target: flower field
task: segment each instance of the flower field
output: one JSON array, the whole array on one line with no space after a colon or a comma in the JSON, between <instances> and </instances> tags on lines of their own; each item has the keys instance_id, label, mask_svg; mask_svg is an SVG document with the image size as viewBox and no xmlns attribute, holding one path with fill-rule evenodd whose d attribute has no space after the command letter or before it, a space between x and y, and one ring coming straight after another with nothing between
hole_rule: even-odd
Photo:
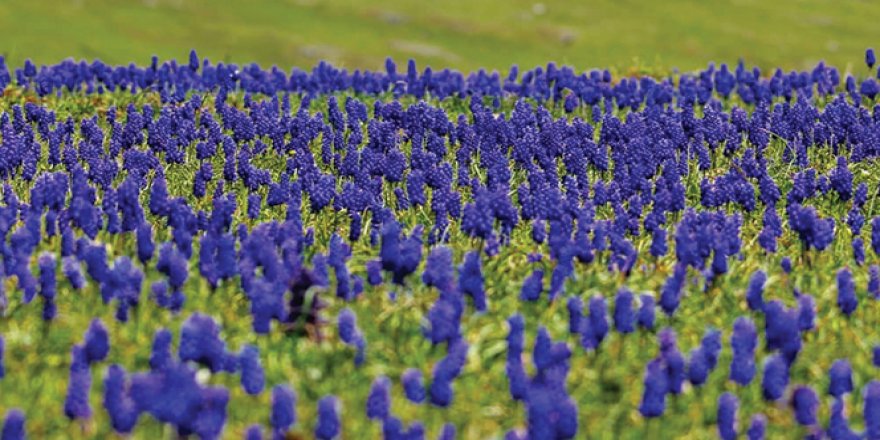
<instances>
[{"instance_id":1,"label":"flower field","mask_svg":"<svg viewBox=\"0 0 880 440\"><path fill-rule=\"evenodd\" d=\"M0 275L0 440L28 438L384 438L388 439L741 438L880 439L880 81L873 51L848 72L822 63L807 71L763 70L740 63L663 76L614 76L607 70L583 71L551 63L531 70L457 72L387 61L382 71L340 69L323 62L308 70L217 63L192 52L187 60L121 65L69 60L53 65L8 65L0 56Z\"/></svg>"}]
</instances>

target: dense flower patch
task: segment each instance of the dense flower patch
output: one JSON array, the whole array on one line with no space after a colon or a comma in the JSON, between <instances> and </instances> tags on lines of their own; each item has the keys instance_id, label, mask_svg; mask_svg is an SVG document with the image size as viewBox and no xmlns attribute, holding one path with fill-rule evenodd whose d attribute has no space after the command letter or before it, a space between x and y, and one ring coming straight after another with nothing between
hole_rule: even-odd
<instances>
[{"instance_id":1,"label":"dense flower patch","mask_svg":"<svg viewBox=\"0 0 880 440\"><path fill-rule=\"evenodd\" d=\"M0 177L3 181L0 223L2 408L7 410L1 438L108 435L278 438L298 434L319 438L532 438L715 435L725 439L788 435L880 438L880 361L880 308L880 205L875 205L879 188L880 112L878 80L820 64L810 71L786 72L711 65L704 71L667 77L613 78L608 71L579 72L552 64L521 73L419 71L411 61L403 73L389 59L384 72L346 71L322 63L309 72L212 63L192 53L187 64L154 61L146 67L67 61L54 66L25 65L10 72L0 57ZM864 58L873 76L874 53Z\"/></svg>"}]
</instances>

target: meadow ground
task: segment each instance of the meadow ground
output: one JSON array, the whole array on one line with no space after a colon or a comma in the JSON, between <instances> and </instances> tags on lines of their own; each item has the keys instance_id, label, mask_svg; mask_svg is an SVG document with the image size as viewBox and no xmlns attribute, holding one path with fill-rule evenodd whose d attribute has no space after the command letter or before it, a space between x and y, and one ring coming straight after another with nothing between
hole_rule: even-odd
<instances>
[{"instance_id":1,"label":"meadow ground","mask_svg":"<svg viewBox=\"0 0 880 440\"><path fill-rule=\"evenodd\" d=\"M1 51L16 66L29 57L38 63L56 62L67 57L103 60L112 63L147 62L153 53L164 59L183 57L191 47L216 61L257 62L265 66L275 64L283 68L310 66L323 59L344 67L378 69L389 55L401 62L410 58L437 68L449 67L467 71L481 68L505 70L514 63L526 69L552 61L581 68L612 68L625 72L647 68L668 71L676 68L686 71L704 67L708 61L735 63L739 58L763 68L803 69L823 60L845 70L861 73L860 55L865 48L877 43L876 17L880 16L880 3L850 0L719 1L677 0L660 2L627 0L561 1L443 0L434 2L325 0L256 0L243 2L227 0L148 0L129 2L94 0L40 2L9 0L0 9L0 28L4 29Z\"/></svg>"},{"instance_id":2,"label":"meadow ground","mask_svg":"<svg viewBox=\"0 0 880 440\"><path fill-rule=\"evenodd\" d=\"M657 355L657 331L611 332L598 351L581 349L579 335L570 335L565 298L527 302L519 300L522 283L533 269L543 267L548 279L555 262L528 262L529 253L548 253L548 245L533 243L531 223L521 221L497 256L482 259L491 311L479 314L468 304L460 328L470 347L463 374L454 382L455 403L446 409L406 402L398 380L406 368L419 368L428 380L446 347L432 344L421 333L438 291L421 284L424 261L403 286L367 286L362 296L350 304L334 297L331 276L323 341L277 331L258 336L252 331L249 301L235 279L212 291L197 271L198 245L192 258L183 311L176 315L153 304L147 293L150 283L164 278L152 262L144 266L142 304L125 324L116 321L114 308L103 304L95 281L78 293L59 280L56 321L44 323L39 303L22 305L12 277L3 282L11 300L0 328L6 344L6 377L0 382L1 410L20 406L28 416L28 431L35 438L82 438L111 436L108 416L102 407L101 385L107 365L120 362L129 372L149 369L150 343L157 328L168 327L178 340L182 321L199 310L217 318L230 351L251 343L259 347L268 389L258 396L247 396L235 375L215 374L210 383L228 387L231 393L225 435L239 439L251 423L269 424L270 386L289 382L299 394L297 434L309 437L314 430L317 399L331 393L341 398L344 438L376 438L382 426L365 418L364 408L372 381L382 374L394 380L392 412L406 423L421 420L432 438L446 421L458 426L460 438L489 438L526 425L524 405L510 399L505 365L507 318L518 311L526 320L526 370L532 374L531 351L538 326L545 326L555 341L566 341L574 349L567 389L579 408L580 436L592 438L713 438L717 434L717 399L722 392L735 392L740 400L740 430L759 411L769 417L768 438L804 435L785 403L764 401L759 383L763 361L770 356L762 343L757 350L758 377L746 388L729 381L731 328L736 317L751 315L763 339L764 315L748 310L744 296L751 275L760 268L768 273L764 298L795 306L795 288L816 298L818 328L803 334L804 347L791 371L790 384L810 384L823 396L819 420L825 425L831 417L825 394L831 362L844 357L852 362L856 391L878 375L871 361L872 345L880 341L878 303L869 297L867 267L853 264L851 233L844 220L851 205L830 192L810 200L823 217L837 219L835 239L825 252L805 251L796 233L786 228L775 254L767 254L756 242L763 225L762 211L742 212L742 253L729 259L729 271L707 286L693 269L679 308L672 318L658 312L657 328L672 327L683 355L696 346L709 326L722 330L724 349L707 383L668 400L666 416L649 422L639 414L645 365ZM146 65L151 55L182 59L191 46L213 60L307 68L324 59L345 67L380 68L386 56L417 59L422 66L504 70L513 62L526 68L552 61L580 68L609 67L620 72L694 70L712 61L734 63L740 58L764 68L809 69L820 59L863 77L862 53L875 29L880 3L730 1L710 7L699 1L553 3L454 0L434 3L315 1L284 2L156 1L123 5L119 2L6 2L0 10L3 50L11 67L19 67L26 57L43 64L69 57ZM631 240L639 256L628 279L607 269L610 256L601 252L592 264L579 265L565 287L565 296L613 298L620 288L657 295L675 265L674 247L660 259L650 256L651 237L645 233ZM70 348L96 316L109 327L112 345L108 359L92 370L91 419L83 424L65 419L62 408L69 381ZM77 121L97 114L104 130L108 108L161 106L157 93L110 93L97 97L74 93L43 97L11 86L0 100L2 112L30 101ZM202 199L192 196L192 179L200 167L194 145L186 145L187 161L165 167L171 195L185 197L192 208L209 210L217 176ZM303 255L308 260L325 251L332 232L348 237L348 214L327 208L316 215L303 203L303 227L315 229L315 244ZM345 306L355 311L368 346L366 364L354 366L354 350L339 341L334 319ZM725 175L733 162L718 151L702 171L692 157L684 181L688 206L700 205L700 179ZM767 145L768 171L784 195L792 189L791 174L798 167L782 159L787 143L774 136ZM855 184L866 183L872 196L861 212L869 220L879 214L877 161L873 158L849 164ZM848 318L837 307L836 272L852 266L860 307ZM134 235L101 232L97 236L112 257L136 255ZM365 264L379 253L365 234L352 244L351 274L366 277ZM455 263L485 243L463 234L456 219L449 229ZM174 438L173 429L145 415L136 429L135 438ZM831 172L837 152L819 145L808 150L810 165L821 175ZM400 209L398 220L407 228L434 221L430 208ZM277 180L287 164L270 149L253 160ZM443 109L450 117L470 113L463 99L428 100L429 104ZM552 117L592 119L588 105L566 114L562 101L547 103ZM248 190L239 182L226 186L239 197L235 224L256 225L243 214ZM864 427L859 393L848 397L852 426ZM259 221L285 218L285 206L263 209ZM12 186L23 201L29 201L31 184L18 179ZM60 248L60 237L45 239L34 253ZM311 102L312 113L328 111L324 95ZM793 258L796 268L788 275L779 266L784 255ZM612 219L618 214L605 205L597 210L596 219ZM515 102L503 99L495 111L509 115ZM244 95L234 92L227 103L244 109ZM219 153L210 160L218 177L225 161ZM157 227L156 243L170 239L169 228ZM611 177L590 166L590 182ZM371 110L375 101L393 97L358 96ZM39 172L60 170L62 165L40 162ZM519 169L512 176L513 188L527 179ZM213 117L210 93L200 111ZM675 213L667 225L671 235L682 214ZM754 110L736 99L723 102L726 111L736 104ZM309 145L316 158L322 153L319 140ZM405 108L418 101L406 95L400 99ZM461 185L465 202L470 202L468 185ZM148 214L147 220L163 226L163 220ZM455 151L450 149L444 159L455 162ZM321 172L337 172L320 161ZM879 256L868 249L869 265ZM475 177L486 172L473 163ZM393 201L390 185L383 197Z\"/></svg>"}]
</instances>

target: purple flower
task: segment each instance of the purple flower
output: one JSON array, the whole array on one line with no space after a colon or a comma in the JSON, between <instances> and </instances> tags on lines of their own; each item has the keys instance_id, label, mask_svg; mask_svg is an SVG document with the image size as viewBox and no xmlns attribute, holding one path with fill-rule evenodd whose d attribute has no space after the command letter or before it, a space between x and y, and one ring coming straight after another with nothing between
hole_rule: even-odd
<instances>
[{"instance_id":1,"label":"purple flower","mask_svg":"<svg viewBox=\"0 0 880 440\"><path fill-rule=\"evenodd\" d=\"M865 436L869 439L875 439L880 438L880 382L875 380L868 383L863 390L863 411L865 423Z\"/></svg>"},{"instance_id":2,"label":"purple flower","mask_svg":"<svg viewBox=\"0 0 880 440\"><path fill-rule=\"evenodd\" d=\"M668 252L667 235L666 230L660 227L656 227L652 232L652 240L650 250L651 255L657 258L664 256Z\"/></svg>"},{"instance_id":3,"label":"purple flower","mask_svg":"<svg viewBox=\"0 0 880 440\"><path fill-rule=\"evenodd\" d=\"M529 390L529 397L526 403L528 431L528 438L546 438L567 439L574 438L577 432L578 424L577 407L573 399L567 396L564 390L558 388L554 385L533 380Z\"/></svg>"},{"instance_id":4,"label":"purple flower","mask_svg":"<svg viewBox=\"0 0 880 440\"><path fill-rule=\"evenodd\" d=\"M569 317L569 334L579 334L583 324L583 303L580 298L576 296L571 296L567 302L567 309Z\"/></svg>"},{"instance_id":5,"label":"purple flower","mask_svg":"<svg viewBox=\"0 0 880 440\"><path fill-rule=\"evenodd\" d=\"M362 337L355 340L354 346L356 350L354 361L355 366L359 366L362 365L365 359L365 354L366 344L365 339Z\"/></svg>"},{"instance_id":6,"label":"purple flower","mask_svg":"<svg viewBox=\"0 0 880 440\"><path fill-rule=\"evenodd\" d=\"M868 195L868 187L865 182L861 182L856 188L854 196L853 207L856 208L860 208L864 207L867 201Z\"/></svg>"},{"instance_id":7,"label":"purple flower","mask_svg":"<svg viewBox=\"0 0 880 440\"><path fill-rule=\"evenodd\" d=\"M195 49L191 49L190 53L189 54L189 62L188 67L194 72L198 70L199 66L199 59Z\"/></svg>"},{"instance_id":8,"label":"purple flower","mask_svg":"<svg viewBox=\"0 0 880 440\"><path fill-rule=\"evenodd\" d=\"M828 247L833 240L835 223L833 218L822 219L818 215L815 207L803 207L797 203L793 203L788 206L788 217L789 227L796 232L805 248L814 248L821 251Z\"/></svg>"},{"instance_id":9,"label":"purple flower","mask_svg":"<svg viewBox=\"0 0 880 440\"><path fill-rule=\"evenodd\" d=\"M658 341L660 348L660 357L663 361L665 370L669 379L668 384L669 393L678 394L682 393L682 387L687 375L685 359L679 351L677 345L676 335L673 329L666 327L658 333Z\"/></svg>"},{"instance_id":10,"label":"purple flower","mask_svg":"<svg viewBox=\"0 0 880 440\"><path fill-rule=\"evenodd\" d=\"M880 299L880 265L875 265L869 266L869 280L867 289L869 294L875 299Z\"/></svg>"},{"instance_id":11,"label":"purple flower","mask_svg":"<svg viewBox=\"0 0 880 440\"><path fill-rule=\"evenodd\" d=\"M790 274L792 270L792 262L790 258L786 256L787 257L783 257L780 263L782 269L786 274Z\"/></svg>"},{"instance_id":12,"label":"purple flower","mask_svg":"<svg viewBox=\"0 0 880 440\"><path fill-rule=\"evenodd\" d=\"M532 239L536 244L540 244L544 242L546 238L547 226L543 221L539 220L535 220L532 225Z\"/></svg>"},{"instance_id":13,"label":"purple flower","mask_svg":"<svg viewBox=\"0 0 880 440\"><path fill-rule=\"evenodd\" d=\"M440 297L431 308L428 313L428 326L424 331L425 335L434 344L445 342L451 343L460 338L461 334L460 326L463 307L463 302L459 292L455 291L441 292Z\"/></svg>"},{"instance_id":14,"label":"purple flower","mask_svg":"<svg viewBox=\"0 0 880 440\"><path fill-rule=\"evenodd\" d=\"M539 300L543 289L543 280L544 272L540 269L535 269L529 277L527 277L522 286L520 297L520 299L527 301L535 301Z\"/></svg>"},{"instance_id":15,"label":"purple flower","mask_svg":"<svg viewBox=\"0 0 880 440\"><path fill-rule=\"evenodd\" d=\"M749 427L747 431L747 436L748 440L762 440L765 438L767 419L763 414L757 414L752 417Z\"/></svg>"},{"instance_id":16,"label":"purple flower","mask_svg":"<svg viewBox=\"0 0 880 440\"><path fill-rule=\"evenodd\" d=\"M172 335L170 331L166 329L160 329L154 334L151 353L149 360L150 367L154 371L158 371L163 370L171 366L174 362L171 351Z\"/></svg>"},{"instance_id":17,"label":"purple flower","mask_svg":"<svg viewBox=\"0 0 880 440\"><path fill-rule=\"evenodd\" d=\"M391 416L382 421L382 431L384 439L404 439L404 428L402 422L395 417Z\"/></svg>"},{"instance_id":18,"label":"purple flower","mask_svg":"<svg viewBox=\"0 0 880 440\"><path fill-rule=\"evenodd\" d=\"M166 180L165 179L164 174L160 173L154 180L150 191L149 208L150 212L154 215L162 216L167 215L170 203Z\"/></svg>"},{"instance_id":19,"label":"purple flower","mask_svg":"<svg viewBox=\"0 0 880 440\"><path fill-rule=\"evenodd\" d=\"M421 259L422 247L421 237L422 233L422 226L416 226L412 231L410 237L400 238L400 227L398 223L392 220L383 224L382 240L380 253L383 269L392 272L392 279L395 284L402 285L405 277L416 270Z\"/></svg>"},{"instance_id":20,"label":"purple flower","mask_svg":"<svg viewBox=\"0 0 880 440\"><path fill-rule=\"evenodd\" d=\"M765 362L762 383L762 391L764 399L774 401L779 399L783 396L784 392L788 385L789 381L789 365L781 355L776 354L767 358Z\"/></svg>"},{"instance_id":21,"label":"purple flower","mask_svg":"<svg viewBox=\"0 0 880 440\"><path fill-rule=\"evenodd\" d=\"M384 420L390 416L391 395L390 394L391 382L386 376L380 376L373 381L366 404L366 414L369 419L378 420Z\"/></svg>"},{"instance_id":22,"label":"purple flower","mask_svg":"<svg viewBox=\"0 0 880 440\"><path fill-rule=\"evenodd\" d=\"M848 268L842 268L837 273L837 289L838 291L837 304L843 314L849 317L856 309L858 305L858 300L855 291L855 285L852 274Z\"/></svg>"},{"instance_id":23,"label":"purple flower","mask_svg":"<svg viewBox=\"0 0 880 440\"><path fill-rule=\"evenodd\" d=\"M404 435L408 439L425 439L425 428L423 424L419 421L415 421L410 424Z\"/></svg>"},{"instance_id":24,"label":"purple flower","mask_svg":"<svg viewBox=\"0 0 880 440\"><path fill-rule=\"evenodd\" d=\"M818 397L813 389L808 386L797 386L792 393L791 404L795 413L795 418L798 424L805 426L813 426L818 422L817 417L817 413L819 405Z\"/></svg>"},{"instance_id":25,"label":"purple flower","mask_svg":"<svg viewBox=\"0 0 880 440\"><path fill-rule=\"evenodd\" d=\"M286 385L277 385L272 389L271 408L270 423L276 436L284 437L284 435L296 421L296 402L297 398L296 394L290 386Z\"/></svg>"},{"instance_id":26,"label":"purple flower","mask_svg":"<svg viewBox=\"0 0 880 440\"><path fill-rule=\"evenodd\" d=\"M25 427L25 415L20 409L9 409L6 414L4 420L2 431L0 434L0 439L5 440L25 440L26 436Z\"/></svg>"},{"instance_id":27,"label":"purple flower","mask_svg":"<svg viewBox=\"0 0 880 440\"><path fill-rule=\"evenodd\" d=\"M230 398L228 389L221 387L205 387L201 389L199 405L195 419L184 424L178 427L178 432L186 432L191 431L201 438L219 438L226 421L228 403Z\"/></svg>"},{"instance_id":28,"label":"purple flower","mask_svg":"<svg viewBox=\"0 0 880 440\"><path fill-rule=\"evenodd\" d=\"M90 364L104 360L108 355L110 347L108 331L101 321L96 318L91 323L84 336L84 350L86 357L86 362Z\"/></svg>"},{"instance_id":29,"label":"purple flower","mask_svg":"<svg viewBox=\"0 0 880 440\"><path fill-rule=\"evenodd\" d=\"M535 345L533 351L533 362L538 372L545 372L554 367L564 363L570 355L570 351L565 343L553 343L548 331L545 327L541 326L538 330Z\"/></svg>"},{"instance_id":30,"label":"purple flower","mask_svg":"<svg viewBox=\"0 0 880 440\"><path fill-rule=\"evenodd\" d=\"M469 346L461 339L449 345L447 355L440 362L435 365L434 370L433 380L429 390L430 400L432 404L442 407L446 407L452 403L453 395L452 382L460 374L465 362Z\"/></svg>"},{"instance_id":31,"label":"purple flower","mask_svg":"<svg viewBox=\"0 0 880 440\"><path fill-rule=\"evenodd\" d=\"M55 318L56 312L55 299L57 291L56 280L56 260L50 253L44 253L39 256L38 262L40 271L39 279L40 289L40 296L44 299L43 316L44 320L49 321Z\"/></svg>"},{"instance_id":32,"label":"purple flower","mask_svg":"<svg viewBox=\"0 0 880 440\"><path fill-rule=\"evenodd\" d=\"M709 369L714 369L717 364L719 355L722 348L722 335L720 331L713 328L708 328L701 340L700 348L703 352L706 358Z\"/></svg>"},{"instance_id":33,"label":"purple flower","mask_svg":"<svg viewBox=\"0 0 880 440\"><path fill-rule=\"evenodd\" d=\"M852 370L849 361L842 359L837 359L832 365L829 372L830 381L828 391L829 394L837 398L842 398L845 394L853 391Z\"/></svg>"},{"instance_id":34,"label":"purple flower","mask_svg":"<svg viewBox=\"0 0 880 440\"><path fill-rule=\"evenodd\" d=\"M880 255L880 216L872 218L871 225L871 246L875 254Z\"/></svg>"},{"instance_id":35,"label":"purple flower","mask_svg":"<svg viewBox=\"0 0 880 440\"><path fill-rule=\"evenodd\" d=\"M210 162L203 162L201 166L194 176L192 193L194 197L198 199L203 198L206 194L208 184L213 179L214 175L213 168Z\"/></svg>"},{"instance_id":36,"label":"purple flower","mask_svg":"<svg viewBox=\"0 0 880 440\"><path fill-rule=\"evenodd\" d=\"M768 349L779 349L789 363L793 362L800 350L802 344L800 336L800 318L798 310L794 309L788 309L778 300L769 301L765 306L765 337Z\"/></svg>"},{"instance_id":37,"label":"purple flower","mask_svg":"<svg viewBox=\"0 0 880 440\"><path fill-rule=\"evenodd\" d=\"M188 276L188 264L187 259L175 246L170 243L164 243L160 249L156 268L168 277L169 283L174 290L180 289L185 282Z\"/></svg>"},{"instance_id":38,"label":"purple flower","mask_svg":"<svg viewBox=\"0 0 880 440\"><path fill-rule=\"evenodd\" d=\"M718 403L717 416L718 432L720 437L724 440L734 440L737 436L737 415L739 403L737 398L732 393L724 393L719 398Z\"/></svg>"},{"instance_id":39,"label":"purple flower","mask_svg":"<svg viewBox=\"0 0 880 440\"><path fill-rule=\"evenodd\" d=\"M746 297L749 309L755 311L763 311L764 307L763 292L765 283L767 278L766 273L762 270L757 270L752 275L749 282L746 294Z\"/></svg>"},{"instance_id":40,"label":"purple flower","mask_svg":"<svg viewBox=\"0 0 880 440\"><path fill-rule=\"evenodd\" d=\"M856 264L860 266L864 264L865 258L864 240L860 236L853 239L852 243L853 257Z\"/></svg>"},{"instance_id":41,"label":"purple flower","mask_svg":"<svg viewBox=\"0 0 880 440\"><path fill-rule=\"evenodd\" d=\"M509 384L509 389L511 396L514 400L521 400L525 398L528 379L521 359L524 347L524 320L521 314L515 314L508 318L509 332L507 338L507 358L505 369Z\"/></svg>"},{"instance_id":42,"label":"purple flower","mask_svg":"<svg viewBox=\"0 0 880 440\"><path fill-rule=\"evenodd\" d=\"M270 282L263 279L258 279L253 281L252 285L248 292L251 300L252 327L257 334L264 334L269 332L272 319L279 319L285 310L283 292L281 284Z\"/></svg>"},{"instance_id":43,"label":"purple flower","mask_svg":"<svg viewBox=\"0 0 880 440\"><path fill-rule=\"evenodd\" d=\"M263 436L262 434L263 430L262 426L258 424L250 425L245 432L245 440L262 440Z\"/></svg>"},{"instance_id":44,"label":"purple flower","mask_svg":"<svg viewBox=\"0 0 880 440\"><path fill-rule=\"evenodd\" d=\"M437 288L442 291L447 291L453 288L454 279L453 258L452 251L449 247L443 246L438 246L431 251L427 258L425 266L425 271L422 276L423 283L428 286L432 286Z\"/></svg>"},{"instance_id":45,"label":"purple flower","mask_svg":"<svg viewBox=\"0 0 880 440\"><path fill-rule=\"evenodd\" d=\"M815 327L816 310L815 301L812 296L805 294L801 294L798 298L798 319L799 329L803 332L811 330Z\"/></svg>"},{"instance_id":46,"label":"purple flower","mask_svg":"<svg viewBox=\"0 0 880 440\"><path fill-rule=\"evenodd\" d=\"M258 395L264 389L265 383L265 376L263 368L260 362L260 357L259 350L255 345L248 344L241 349L238 360L241 373L241 384L246 393L252 395Z\"/></svg>"},{"instance_id":47,"label":"purple flower","mask_svg":"<svg viewBox=\"0 0 880 440\"><path fill-rule=\"evenodd\" d=\"M356 242L360 239L362 232L362 224L363 220L361 215L358 213L351 214L351 218L349 230L349 240L352 244Z\"/></svg>"},{"instance_id":48,"label":"purple flower","mask_svg":"<svg viewBox=\"0 0 880 440\"><path fill-rule=\"evenodd\" d=\"M357 327L356 315L348 308L345 308L340 311L337 319L340 339L347 344L352 344L359 335L359 331Z\"/></svg>"},{"instance_id":49,"label":"purple flower","mask_svg":"<svg viewBox=\"0 0 880 440\"><path fill-rule=\"evenodd\" d=\"M84 347L81 345L75 345L72 350L70 370L67 392L64 403L64 414L71 419L89 419L93 413L89 403L89 395L91 387L91 376Z\"/></svg>"},{"instance_id":50,"label":"purple flower","mask_svg":"<svg viewBox=\"0 0 880 440\"><path fill-rule=\"evenodd\" d=\"M829 179L833 190L837 192L842 201L847 201L852 197L853 191L853 174L848 168L846 157L841 155L842 156L837 156L837 165L830 173Z\"/></svg>"},{"instance_id":51,"label":"purple flower","mask_svg":"<svg viewBox=\"0 0 880 440\"><path fill-rule=\"evenodd\" d=\"M401 381L403 385L405 397L413 403L422 403L424 400L426 395L421 371L413 368L409 368L401 375Z\"/></svg>"},{"instance_id":52,"label":"purple flower","mask_svg":"<svg viewBox=\"0 0 880 440\"><path fill-rule=\"evenodd\" d=\"M704 384L708 377L710 371L706 356L702 348L695 348L690 353L687 366L687 374L688 380L692 385L697 386Z\"/></svg>"},{"instance_id":53,"label":"purple flower","mask_svg":"<svg viewBox=\"0 0 880 440\"><path fill-rule=\"evenodd\" d=\"M235 359L226 352L226 347L219 335L220 329L212 317L198 313L193 313L183 324L180 334L180 344L178 354L181 362L193 361L206 366L213 372L235 370Z\"/></svg>"},{"instance_id":54,"label":"purple flower","mask_svg":"<svg viewBox=\"0 0 880 440\"><path fill-rule=\"evenodd\" d=\"M607 306L604 297L596 295L591 297L588 305L589 315L585 325L590 329L581 335L585 338L587 334L592 339L590 347L595 348L599 346L606 336L609 330L609 326L607 318Z\"/></svg>"},{"instance_id":55,"label":"purple flower","mask_svg":"<svg viewBox=\"0 0 880 440\"><path fill-rule=\"evenodd\" d=\"M637 321L639 326L647 330L653 330L655 323L655 305L654 296L650 294L642 294L640 297L641 305L638 312Z\"/></svg>"},{"instance_id":56,"label":"purple flower","mask_svg":"<svg viewBox=\"0 0 880 440\"><path fill-rule=\"evenodd\" d=\"M382 268L382 262L379 260L371 260L366 263L367 280L370 285L378 285L382 283L382 276L381 272Z\"/></svg>"},{"instance_id":57,"label":"purple flower","mask_svg":"<svg viewBox=\"0 0 880 440\"><path fill-rule=\"evenodd\" d=\"M680 263L675 266L673 273L667 279L662 287L659 302L660 306L668 316L672 316L680 303L680 299L685 282L687 265Z\"/></svg>"},{"instance_id":58,"label":"purple flower","mask_svg":"<svg viewBox=\"0 0 880 440\"><path fill-rule=\"evenodd\" d=\"M668 392L668 378L661 359L657 358L648 363L645 370L643 396L639 407L639 411L643 417L650 418L662 416L665 411L666 395Z\"/></svg>"},{"instance_id":59,"label":"purple flower","mask_svg":"<svg viewBox=\"0 0 880 440\"><path fill-rule=\"evenodd\" d=\"M346 308L339 312L337 319L340 339L347 344L353 346L357 349L357 355L355 361L355 365L360 365L363 360L363 352L365 348L365 341L361 332L357 327L356 316L350 309Z\"/></svg>"},{"instance_id":60,"label":"purple flower","mask_svg":"<svg viewBox=\"0 0 880 440\"><path fill-rule=\"evenodd\" d=\"M875 54L873 48L868 48L865 53L865 62L869 69L873 68L876 62L876 59Z\"/></svg>"},{"instance_id":61,"label":"purple flower","mask_svg":"<svg viewBox=\"0 0 880 440\"><path fill-rule=\"evenodd\" d=\"M262 200L262 196L257 193L251 193L247 198L247 217L252 220L257 220L260 216Z\"/></svg>"},{"instance_id":62,"label":"purple flower","mask_svg":"<svg viewBox=\"0 0 880 440\"><path fill-rule=\"evenodd\" d=\"M153 239L153 232L152 227L148 222L144 222L136 229L136 242L138 259L140 260L142 264L145 264L152 259L155 249L155 245Z\"/></svg>"},{"instance_id":63,"label":"purple flower","mask_svg":"<svg viewBox=\"0 0 880 440\"><path fill-rule=\"evenodd\" d=\"M340 419L338 409L339 403L337 398L331 395L321 398L318 402L318 410L317 423L315 429L315 435L317 439L328 440L335 438L340 433Z\"/></svg>"},{"instance_id":64,"label":"purple flower","mask_svg":"<svg viewBox=\"0 0 880 440\"><path fill-rule=\"evenodd\" d=\"M121 256L116 258L112 270L108 270L100 284L101 295L104 302L108 303L113 300L117 300L117 305L116 318L121 322L126 322L128 318L128 310L138 304L143 280L143 274L127 256Z\"/></svg>"},{"instance_id":65,"label":"purple flower","mask_svg":"<svg viewBox=\"0 0 880 440\"><path fill-rule=\"evenodd\" d=\"M455 426L451 423L445 423L441 429L440 433L437 440L455 440L456 434L456 430Z\"/></svg>"},{"instance_id":66,"label":"purple flower","mask_svg":"<svg viewBox=\"0 0 880 440\"><path fill-rule=\"evenodd\" d=\"M848 213L845 220L850 229L853 236L858 238L861 234L861 231L865 221L864 217L859 209L853 207Z\"/></svg>"},{"instance_id":67,"label":"purple flower","mask_svg":"<svg viewBox=\"0 0 880 440\"><path fill-rule=\"evenodd\" d=\"M484 279L481 268L480 255L479 251L471 251L465 255L463 264L459 268L459 272L458 287L461 292L471 297L473 301L474 307L478 312L485 312L487 308L486 294L484 288Z\"/></svg>"},{"instance_id":68,"label":"purple flower","mask_svg":"<svg viewBox=\"0 0 880 440\"><path fill-rule=\"evenodd\" d=\"M730 369L730 379L741 385L748 385L751 381L755 374L755 368L754 351L757 344L757 333L753 323L748 317L738 317L734 323L733 331L730 342L733 352L733 356Z\"/></svg>"},{"instance_id":69,"label":"purple flower","mask_svg":"<svg viewBox=\"0 0 880 440\"><path fill-rule=\"evenodd\" d=\"M845 413L845 404L843 399L835 398L831 406L831 414L828 426L827 433L828 437L832 440L858 440L864 438L850 429L847 417Z\"/></svg>"},{"instance_id":70,"label":"purple flower","mask_svg":"<svg viewBox=\"0 0 880 440\"><path fill-rule=\"evenodd\" d=\"M624 288L620 290L615 298L614 323L617 331L624 334L635 331L635 315L632 304L633 302L633 294L628 290Z\"/></svg>"},{"instance_id":71,"label":"purple flower","mask_svg":"<svg viewBox=\"0 0 880 440\"><path fill-rule=\"evenodd\" d=\"M533 438L573 438L577 431L577 407L565 389L565 382L569 367L568 361L571 355L570 349L565 342L553 343L545 327L540 327L532 356L537 372L528 382L525 401L526 405L529 435Z\"/></svg>"},{"instance_id":72,"label":"purple flower","mask_svg":"<svg viewBox=\"0 0 880 440\"><path fill-rule=\"evenodd\" d=\"M53 301L56 295L56 261L54 257L51 253L45 252L40 255L38 259L39 272L40 294L46 301Z\"/></svg>"},{"instance_id":73,"label":"purple flower","mask_svg":"<svg viewBox=\"0 0 880 440\"><path fill-rule=\"evenodd\" d=\"M109 367L104 380L104 406L110 416L112 428L118 433L126 434L131 432L134 428L139 417L139 413L136 405L130 395L129 385L126 373L124 369L118 365L113 364Z\"/></svg>"}]
</instances>

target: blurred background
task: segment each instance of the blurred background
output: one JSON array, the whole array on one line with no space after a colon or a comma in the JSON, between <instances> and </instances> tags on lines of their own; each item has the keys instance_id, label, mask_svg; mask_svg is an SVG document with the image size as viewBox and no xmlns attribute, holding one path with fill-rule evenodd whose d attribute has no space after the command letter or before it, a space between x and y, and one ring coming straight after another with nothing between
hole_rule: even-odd
<instances>
[{"instance_id":1,"label":"blurred background","mask_svg":"<svg viewBox=\"0 0 880 440\"><path fill-rule=\"evenodd\" d=\"M823 60L842 69L865 75L862 57L866 46L880 46L880 2L849 0L586 0L578 1L526 0L139 0L59 0L55 1L5 0L0 3L0 27L3 35L0 51L14 67L29 58L40 64L57 62L68 57L94 59L110 62L147 64L151 55L186 60L190 47L216 61L307 68L322 59L347 68L381 69L387 55L400 63L413 57L420 66L451 67L467 71L483 68L505 70L513 63L526 68L552 61L573 66L579 70L606 66L622 72L637 70L695 70L710 61L734 63L739 59L763 67L808 68Z\"/></svg>"}]
</instances>

